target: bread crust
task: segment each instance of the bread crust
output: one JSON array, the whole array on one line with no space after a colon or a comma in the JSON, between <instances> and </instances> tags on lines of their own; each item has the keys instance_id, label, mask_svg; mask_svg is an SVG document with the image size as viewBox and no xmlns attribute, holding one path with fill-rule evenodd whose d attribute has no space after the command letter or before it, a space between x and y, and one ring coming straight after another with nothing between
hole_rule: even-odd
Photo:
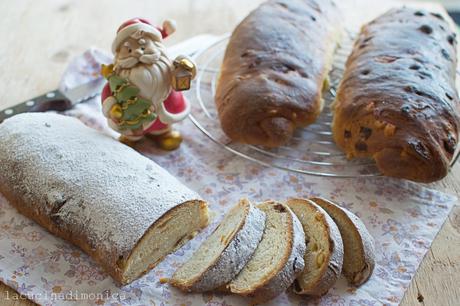
<instances>
[{"instance_id":1,"label":"bread crust","mask_svg":"<svg viewBox=\"0 0 460 306\"><path fill-rule=\"evenodd\" d=\"M79 247L99 264L119 283L125 284L133 280L124 278L125 266L136 247L152 228L180 207L195 207L199 212L196 217L198 230L208 224L207 205L197 194L186 187L152 161L142 156L130 148L84 125L76 119L54 114L33 113L17 115L0 123L0 191L5 197L20 213L33 220L53 234ZM147 270L153 268L154 262ZM185 237L183 243L190 238ZM100 219L103 215L107 219Z\"/></svg>"},{"instance_id":2,"label":"bread crust","mask_svg":"<svg viewBox=\"0 0 460 306\"><path fill-rule=\"evenodd\" d=\"M349 283L354 286L359 286L366 282L371 276L375 266L375 244L374 239L367 229L363 222L353 213L341 207L335 203L326 199L318 197L310 199L326 211L334 210L340 213L345 218L349 220L349 223L354 231L356 231L356 235L357 243L363 247L359 250L360 254L345 254L345 256L352 256L357 259L361 260L361 269L358 271L349 271L345 265L342 270ZM341 224L335 218L336 224Z\"/></svg>"},{"instance_id":3,"label":"bread crust","mask_svg":"<svg viewBox=\"0 0 460 306\"><path fill-rule=\"evenodd\" d=\"M433 182L446 176L458 142L459 122L459 99L455 84L457 62L456 37L445 17L422 10L404 7L391 10L364 26L347 61L344 76L337 92L332 130L335 141L349 158L360 157L372 157L380 170L384 175L402 178L420 182Z\"/></svg>"},{"instance_id":4,"label":"bread crust","mask_svg":"<svg viewBox=\"0 0 460 306\"><path fill-rule=\"evenodd\" d=\"M244 221L229 239L226 248L216 260L209 266L207 270L196 279L186 283L177 280L173 277L170 282L172 285L177 287L184 291L195 292L202 292L209 291L226 284L232 280L243 268L250 259L262 237L265 225L265 214L254 206L247 199L243 199L239 202L244 206L246 216Z\"/></svg>"},{"instance_id":5,"label":"bread crust","mask_svg":"<svg viewBox=\"0 0 460 306\"><path fill-rule=\"evenodd\" d=\"M329 263L324 266L321 277L313 284L308 288L302 288L299 286L293 286L293 291L297 294L303 294L311 296L321 296L327 293L330 288L334 285L341 274L343 262L343 244L340 232L337 226L328 213L312 201L307 199L292 198L285 201L288 206L292 203L297 202L314 208L320 215L321 221L327 231L323 234L329 241L329 251L325 260ZM318 214L314 217L318 218ZM308 269L307 265L305 268Z\"/></svg>"},{"instance_id":6,"label":"bread crust","mask_svg":"<svg viewBox=\"0 0 460 306\"><path fill-rule=\"evenodd\" d=\"M226 50L216 92L216 104L222 128L232 140L244 143L275 147L287 142L296 128L305 126L315 121L323 106L322 97L323 84L332 65L333 53L342 32L340 13L334 2L330 0L272 0L264 3L246 17L234 30Z\"/></svg>"}]
</instances>

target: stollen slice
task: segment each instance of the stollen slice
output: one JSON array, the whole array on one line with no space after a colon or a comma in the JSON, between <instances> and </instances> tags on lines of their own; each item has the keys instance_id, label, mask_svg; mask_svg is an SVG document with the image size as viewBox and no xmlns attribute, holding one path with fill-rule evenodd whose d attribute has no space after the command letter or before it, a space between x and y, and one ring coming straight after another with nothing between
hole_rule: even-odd
<instances>
[{"instance_id":1,"label":"stollen slice","mask_svg":"<svg viewBox=\"0 0 460 306\"><path fill-rule=\"evenodd\" d=\"M273 201L267 201L256 206L266 214L266 224L263 236L252 258L234 280L228 285L228 289L233 293L253 298L253 303L259 303L275 297L285 291L302 271L304 267L305 237L300 222L291 210L285 205L281 203Z\"/></svg>"},{"instance_id":2,"label":"stollen slice","mask_svg":"<svg viewBox=\"0 0 460 306\"><path fill-rule=\"evenodd\" d=\"M337 225L341 233L344 245L344 256L343 273L351 285L358 286L362 284L368 280L372 273L375 265L375 251L374 240L361 220L355 215L349 211L328 200L321 198L312 198L310 199L323 208L333 219Z\"/></svg>"},{"instance_id":3,"label":"stollen slice","mask_svg":"<svg viewBox=\"0 0 460 306\"><path fill-rule=\"evenodd\" d=\"M265 213L258 209L247 200L242 198L238 204L229 211L223 220L208 238L204 242L188 261L183 264L174 274L169 283L182 290L192 292L202 292L212 290L229 282L239 273L250 259L255 251L264 232L265 224Z\"/></svg>"},{"instance_id":4,"label":"stollen slice","mask_svg":"<svg viewBox=\"0 0 460 306\"><path fill-rule=\"evenodd\" d=\"M294 282L293 291L298 294L303 294L313 296L321 296L327 293L330 288L335 284L341 273L343 262L343 244L339 229L331 217L320 207L310 200L293 198L286 201L286 205L294 212L302 224L307 243L307 250L304 257L305 267L303 271Z\"/></svg>"}]
</instances>

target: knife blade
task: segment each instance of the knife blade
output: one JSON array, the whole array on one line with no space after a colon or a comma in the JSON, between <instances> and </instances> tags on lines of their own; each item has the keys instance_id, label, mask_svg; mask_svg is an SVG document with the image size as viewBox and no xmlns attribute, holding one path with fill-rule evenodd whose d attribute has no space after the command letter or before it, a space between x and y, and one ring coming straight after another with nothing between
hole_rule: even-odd
<instances>
[{"instance_id":1,"label":"knife blade","mask_svg":"<svg viewBox=\"0 0 460 306\"><path fill-rule=\"evenodd\" d=\"M0 123L6 119L19 113L32 112L43 112L51 110L59 111L63 111L71 108L75 105L90 99L100 94L104 83L104 78L100 77L71 89L64 91L57 89L14 106L1 111L0 112Z\"/></svg>"},{"instance_id":2,"label":"knife blade","mask_svg":"<svg viewBox=\"0 0 460 306\"><path fill-rule=\"evenodd\" d=\"M105 79L101 77L68 90L64 92L58 89L54 90L42 95L0 111L0 123L6 119L17 114L27 112L43 112L51 110L60 111L68 110L77 104L88 100L100 94L105 83ZM228 35L219 36L207 34L201 34L188 39L168 48L169 54L173 58L181 54L185 54L193 57L198 51L202 50L218 41Z\"/></svg>"}]
</instances>

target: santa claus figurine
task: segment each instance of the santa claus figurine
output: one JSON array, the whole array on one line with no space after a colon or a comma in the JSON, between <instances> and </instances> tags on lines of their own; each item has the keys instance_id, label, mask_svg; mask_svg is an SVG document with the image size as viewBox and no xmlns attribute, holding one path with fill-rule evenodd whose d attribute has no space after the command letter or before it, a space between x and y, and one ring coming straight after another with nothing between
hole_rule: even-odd
<instances>
[{"instance_id":1,"label":"santa claus figurine","mask_svg":"<svg viewBox=\"0 0 460 306\"><path fill-rule=\"evenodd\" d=\"M173 150L179 147L182 139L179 132L171 130L171 125L186 118L190 111L190 105L180 91L189 89L191 80L195 77L196 67L192 60L185 56L179 56L173 62L168 56L162 41L175 31L175 25L173 21L165 21L161 27L155 27L147 20L140 18L135 18L127 21L120 26L112 46L112 51L115 57L113 65L102 66L102 74L108 81L102 92L102 110L108 120L109 126L121 134L120 141L130 144L148 136L156 141L160 148L167 150Z\"/></svg>"}]
</instances>

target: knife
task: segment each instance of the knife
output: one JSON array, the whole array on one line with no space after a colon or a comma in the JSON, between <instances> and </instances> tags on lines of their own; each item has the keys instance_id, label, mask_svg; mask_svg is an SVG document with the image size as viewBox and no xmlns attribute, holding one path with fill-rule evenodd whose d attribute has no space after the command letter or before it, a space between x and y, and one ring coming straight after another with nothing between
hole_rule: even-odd
<instances>
[{"instance_id":1,"label":"knife","mask_svg":"<svg viewBox=\"0 0 460 306\"><path fill-rule=\"evenodd\" d=\"M49 92L11 107L0 111L0 123L6 119L17 114L28 112L43 112L52 110L57 111L65 111L75 106L76 104L90 100L100 94L105 83L105 79L100 77L68 90L64 91L57 89ZM185 54L191 56L220 40L226 36L204 35L198 35L168 48L170 56L173 58L181 54Z\"/></svg>"},{"instance_id":2,"label":"knife","mask_svg":"<svg viewBox=\"0 0 460 306\"><path fill-rule=\"evenodd\" d=\"M66 91L62 91L58 89L51 91L47 93L11 107L4 110L0 111L0 123L6 119L19 113L32 112L43 112L51 110L58 111L63 111L71 108L77 104L88 100L100 94L102 87L105 83L103 78L101 77Z\"/></svg>"}]
</instances>

